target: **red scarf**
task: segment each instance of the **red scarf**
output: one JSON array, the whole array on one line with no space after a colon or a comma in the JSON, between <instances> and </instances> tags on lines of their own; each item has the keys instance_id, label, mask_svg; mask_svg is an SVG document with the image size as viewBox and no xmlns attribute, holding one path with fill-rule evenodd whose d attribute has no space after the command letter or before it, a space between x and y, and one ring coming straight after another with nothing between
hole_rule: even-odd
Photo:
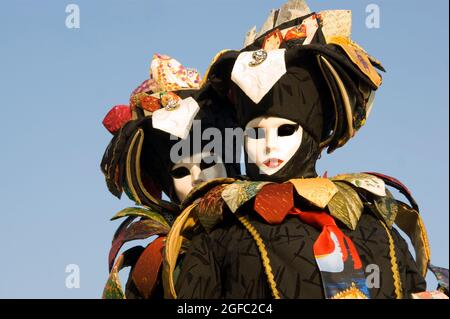
<instances>
[{"instance_id":1,"label":"red scarf","mask_svg":"<svg viewBox=\"0 0 450 319\"><path fill-rule=\"evenodd\" d=\"M290 183L279 184L273 183L264 186L256 196L254 204L255 211L269 224L279 224L284 220L287 215L296 215L305 223L312 226L321 232L316 240L313 247L314 255L321 275L326 297L330 298L334 297L353 286L355 286L367 297L369 297L369 292L365 283L365 279L361 260L355 246L350 238L343 233L336 223L333 217L324 211L314 211L304 212L294 206L294 186ZM344 267L349 255L351 256L353 263L353 267Z\"/></svg>"}]
</instances>

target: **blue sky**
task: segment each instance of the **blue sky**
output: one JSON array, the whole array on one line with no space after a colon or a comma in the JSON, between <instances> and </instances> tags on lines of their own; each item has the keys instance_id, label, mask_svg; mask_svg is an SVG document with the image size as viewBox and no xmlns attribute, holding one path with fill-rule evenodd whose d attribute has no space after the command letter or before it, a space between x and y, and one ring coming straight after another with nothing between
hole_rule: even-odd
<instances>
[{"instance_id":1,"label":"blue sky","mask_svg":"<svg viewBox=\"0 0 450 319\"><path fill-rule=\"evenodd\" d=\"M285 1L251 0L200 0L182 1L166 0L92 1L16 0L0 4L0 150L0 174L2 181L0 188L0 246L2 257L0 265L0 298L100 298L107 275L107 256L113 232L119 223L108 221L114 213L132 203L126 199L118 200L108 192L99 168L101 157L111 137L100 123L112 105L127 103L131 90L147 77L152 54L157 52L172 55L186 66L198 68L202 74L215 53L222 49L240 49L246 31L255 24L260 27L270 9L279 7ZM356 137L343 148L330 155L324 154L319 163L319 173L327 170L330 176L345 172L372 171L382 172L396 177L409 186L420 206L431 244L433 264L449 267L449 183L448 10L448 1L389 0L355 1L344 0L322 1L310 0L311 10L336 9L351 9L353 13L353 39L382 61L387 71L370 117ZM65 9L70 2L80 6L81 29L68 29L65 25L66 16ZM365 27L366 7L371 2L380 7L380 29L369 29ZM80 268L80 289L67 289L65 285L67 264L77 264Z\"/></svg>"}]
</instances>

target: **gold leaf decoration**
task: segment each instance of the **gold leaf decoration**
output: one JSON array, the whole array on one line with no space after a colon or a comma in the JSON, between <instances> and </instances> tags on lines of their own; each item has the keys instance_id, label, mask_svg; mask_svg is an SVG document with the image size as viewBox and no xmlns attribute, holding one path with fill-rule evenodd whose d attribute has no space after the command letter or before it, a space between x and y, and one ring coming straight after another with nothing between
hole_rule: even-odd
<instances>
[{"instance_id":1,"label":"gold leaf decoration","mask_svg":"<svg viewBox=\"0 0 450 319\"><path fill-rule=\"evenodd\" d=\"M214 187L218 185L225 184L230 184L236 181L236 179L232 178L224 178L223 177L219 178L211 179L196 186L192 189L183 201L180 206L182 211L183 210L185 209L190 205L197 199L201 197Z\"/></svg>"},{"instance_id":2,"label":"gold leaf decoration","mask_svg":"<svg viewBox=\"0 0 450 319\"><path fill-rule=\"evenodd\" d=\"M378 197L374 199L374 204L376 212L383 220L390 229L395 222L399 207L397 204L397 202L389 191L386 189L386 197Z\"/></svg>"},{"instance_id":3,"label":"gold leaf decoration","mask_svg":"<svg viewBox=\"0 0 450 319\"><path fill-rule=\"evenodd\" d=\"M223 199L231 211L234 213L245 203L256 195L261 189L265 185L269 182L260 182L240 181L236 182L226 186L223 190L221 195Z\"/></svg>"},{"instance_id":4,"label":"gold leaf decoration","mask_svg":"<svg viewBox=\"0 0 450 319\"><path fill-rule=\"evenodd\" d=\"M333 182L326 178L307 178L303 179L291 179L290 181L294 186L298 194L299 195L307 200L314 205L319 208L325 208L330 201L335 195L338 191L338 189Z\"/></svg>"},{"instance_id":5,"label":"gold leaf decoration","mask_svg":"<svg viewBox=\"0 0 450 319\"><path fill-rule=\"evenodd\" d=\"M212 189L198 200L195 210L196 215L200 222L207 232L211 231L215 225L222 221L223 217L223 209L224 201L221 196L222 191L226 185L218 185Z\"/></svg>"},{"instance_id":6,"label":"gold leaf decoration","mask_svg":"<svg viewBox=\"0 0 450 319\"><path fill-rule=\"evenodd\" d=\"M340 36L331 36L326 39L327 43L336 45L343 49L346 54L351 60L371 81L376 87L380 86L382 82L382 78L377 72L370 61L367 53L361 49L360 45L355 45L348 37Z\"/></svg>"},{"instance_id":7,"label":"gold leaf decoration","mask_svg":"<svg viewBox=\"0 0 450 319\"><path fill-rule=\"evenodd\" d=\"M423 222L418 212L404 203L397 200L398 210L395 222L401 230L407 234L411 241L414 247L416 256L416 262L421 273L424 277L426 274L428 265L430 261L430 248L427 233Z\"/></svg>"},{"instance_id":8,"label":"gold leaf decoration","mask_svg":"<svg viewBox=\"0 0 450 319\"><path fill-rule=\"evenodd\" d=\"M345 183L341 182L334 182L339 191L336 194L330 201L328 204L328 208L332 216L339 220L352 230L355 230L364 208L363 203L360 198L357 192L350 186Z\"/></svg>"}]
</instances>

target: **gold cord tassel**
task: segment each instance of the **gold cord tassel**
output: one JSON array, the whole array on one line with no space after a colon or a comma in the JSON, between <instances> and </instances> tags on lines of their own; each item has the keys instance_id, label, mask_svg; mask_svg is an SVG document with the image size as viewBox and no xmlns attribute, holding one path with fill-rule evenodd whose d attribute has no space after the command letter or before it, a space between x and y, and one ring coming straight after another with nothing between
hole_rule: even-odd
<instances>
[{"instance_id":1,"label":"gold cord tassel","mask_svg":"<svg viewBox=\"0 0 450 319\"><path fill-rule=\"evenodd\" d=\"M402 285L401 282L395 251L395 246L394 241L390 232L388 228L385 224L385 223L380 220L380 222L385 229L387 235L389 240L389 251L391 262L391 269L393 273L394 285L395 289L396 299L403 299Z\"/></svg>"},{"instance_id":2,"label":"gold cord tassel","mask_svg":"<svg viewBox=\"0 0 450 319\"><path fill-rule=\"evenodd\" d=\"M255 228L251 225L245 217L241 216L237 218L249 232L251 234L255 241L259 250L268 282L272 292L274 299L280 299L280 295L277 289L276 284L268 256L267 251L263 242L259 234Z\"/></svg>"}]
</instances>

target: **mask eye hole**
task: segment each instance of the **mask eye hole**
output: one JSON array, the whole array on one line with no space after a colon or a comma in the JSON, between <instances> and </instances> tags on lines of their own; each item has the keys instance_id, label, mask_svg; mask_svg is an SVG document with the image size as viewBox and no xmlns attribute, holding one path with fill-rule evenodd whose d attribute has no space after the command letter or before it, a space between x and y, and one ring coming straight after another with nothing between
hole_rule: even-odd
<instances>
[{"instance_id":1,"label":"mask eye hole","mask_svg":"<svg viewBox=\"0 0 450 319\"><path fill-rule=\"evenodd\" d=\"M292 124L285 124L278 127L278 136L282 137L285 136L290 136L294 134L297 130L299 126L300 125Z\"/></svg>"},{"instance_id":2,"label":"mask eye hole","mask_svg":"<svg viewBox=\"0 0 450 319\"><path fill-rule=\"evenodd\" d=\"M204 158L203 157L200 164L200 168L202 171L213 166L217 164L217 160L216 156L212 155Z\"/></svg>"},{"instance_id":3,"label":"mask eye hole","mask_svg":"<svg viewBox=\"0 0 450 319\"><path fill-rule=\"evenodd\" d=\"M264 128L256 127L254 128L249 128L247 129L246 134L249 138L254 139L262 139L266 138L265 130Z\"/></svg>"},{"instance_id":4,"label":"mask eye hole","mask_svg":"<svg viewBox=\"0 0 450 319\"><path fill-rule=\"evenodd\" d=\"M170 171L170 173L173 178L178 179L185 177L191 174L188 168L184 167L179 167L174 169Z\"/></svg>"}]
</instances>

